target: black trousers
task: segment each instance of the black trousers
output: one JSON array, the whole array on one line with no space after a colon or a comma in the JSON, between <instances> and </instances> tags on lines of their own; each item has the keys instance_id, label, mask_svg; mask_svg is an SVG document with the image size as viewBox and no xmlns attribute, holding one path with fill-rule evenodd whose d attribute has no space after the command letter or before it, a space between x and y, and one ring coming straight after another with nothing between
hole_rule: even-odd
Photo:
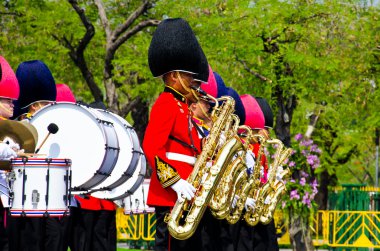
<instances>
[{"instance_id":1,"label":"black trousers","mask_svg":"<svg viewBox=\"0 0 380 251\"><path fill-rule=\"evenodd\" d=\"M69 228L69 216L59 218L39 217L40 218L22 217L8 217L9 227L9 250L12 251L53 251L67 251L68 246Z\"/></svg>"},{"instance_id":2,"label":"black trousers","mask_svg":"<svg viewBox=\"0 0 380 251\"><path fill-rule=\"evenodd\" d=\"M9 249L8 227L9 224L8 219L8 209L3 207L0 201L0 250L8 251Z\"/></svg>"},{"instance_id":3,"label":"black trousers","mask_svg":"<svg viewBox=\"0 0 380 251\"><path fill-rule=\"evenodd\" d=\"M212 216L210 209L206 209L203 219L203 225L201 230L202 246L202 250L207 251L233 251L233 242L230 225L224 220L219 220Z\"/></svg>"},{"instance_id":4,"label":"black trousers","mask_svg":"<svg viewBox=\"0 0 380 251\"><path fill-rule=\"evenodd\" d=\"M9 251L41 251L45 250L44 236L45 234L45 218L18 217L9 217Z\"/></svg>"},{"instance_id":5,"label":"black trousers","mask_svg":"<svg viewBox=\"0 0 380 251\"><path fill-rule=\"evenodd\" d=\"M171 236L170 235L167 227L167 223L164 222L165 215L170 212L171 207L155 207L156 219L156 226L155 245L154 250L159 251L175 251L179 250L200 251L218 251L223 250L228 251L232 251L233 249L232 241L229 227L227 223L222 221L216 220L207 208L193 236L185 240L178 240Z\"/></svg>"},{"instance_id":6,"label":"black trousers","mask_svg":"<svg viewBox=\"0 0 380 251\"><path fill-rule=\"evenodd\" d=\"M240 220L235 224L231 226L231 231L233 236L234 242L234 250L237 251L253 250L254 251L277 251L279 250L275 227L273 219L268 225L266 225L259 223L254 227L249 226L244 220Z\"/></svg>"},{"instance_id":7,"label":"black trousers","mask_svg":"<svg viewBox=\"0 0 380 251\"><path fill-rule=\"evenodd\" d=\"M69 242L71 251L115 251L117 246L116 233L116 212L103 210L98 211L81 209L81 208L72 207L70 217L71 221L70 236Z\"/></svg>"}]
</instances>

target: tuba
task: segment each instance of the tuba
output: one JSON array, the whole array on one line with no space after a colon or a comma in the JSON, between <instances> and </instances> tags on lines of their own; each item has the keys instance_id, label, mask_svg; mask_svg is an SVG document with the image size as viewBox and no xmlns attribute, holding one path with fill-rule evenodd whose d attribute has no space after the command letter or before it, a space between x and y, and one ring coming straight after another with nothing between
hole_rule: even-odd
<instances>
[{"instance_id":1,"label":"tuba","mask_svg":"<svg viewBox=\"0 0 380 251\"><path fill-rule=\"evenodd\" d=\"M250 128L246 126L240 126L239 129L245 130L247 134L247 138L244 140L242 149L235 155L233 160L227 166L226 170L213 195L209 205L213 216L218 219L222 219L226 218L229 212L232 201L236 192L236 188L241 186L243 181L246 179L246 166L245 160L246 152L248 148L249 142L253 135Z\"/></svg>"},{"instance_id":2,"label":"tuba","mask_svg":"<svg viewBox=\"0 0 380 251\"><path fill-rule=\"evenodd\" d=\"M272 219L277 205L281 198L279 197L282 195L286 192L286 186L283 180L283 178L284 178L290 175L290 171L289 169L285 169L279 174L280 178L275 181L273 190L269 193L265 199L263 208L262 213L260 217L260 222L264 224L269 224Z\"/></svg>"},{"instance_id":3,"label":"tuba","mask_svg":"<svg viewBox=\"0 0 380 251\"><path fill-rule=\"evenodd\" d=\"M263 147L265 143L265 139L260 135L256 134L252 137L256 137L260 143L260 148L256 157L255 164L253 168L253 172L249 178L246 169L242 170L239 175L240 181L236 187L236 194L238 198L237 202L234 208L230 208L226 218L227 222L231 224L235 224L241 217L246 201L248 197L249 191L253 190L257 190L260 184L260 179L261 159L263 155Z\"/></svg>"},{"instance_id":4,"label":"tuba","mask_svg":"<svg viewBox=\"0 0 380 251\"><path fill-rule=\"evenodd\" d=\"M233 115L235 102L231 97L224 96L218 99L208 96L217 102L210 116L214 122L208 137L207 137L202 150L195 163L193 170L187 180L191 184L196 188L195 196L191 201L183 198L177 200L170 214L166 219L169 231L172 236L177 239L182 240L190 238L194 233L208 205L214 190L223 174L227 163L229 163L237 151L242 148L242 144L235 132L232 136L228 137L222 147L218 147L220 136L226 128L237 128L236 124L240 124ZM219 108L218 101L224 101ZM212 160L212 166L207 164ZM232 127L231 123L236 126Z\"/></svg>"},{"instance_id":5,"label":"tuba","mask_svg":"<svg viewBox=\"0 0 380 251\"><path fill-rule=\"evenodd\" d=\"M255 226L260 220L260 218L264 210L265 206L265 200L270 193L274 190L274 184L276 180L276 172L279 166L281 166L284 161L289 157L292 151L290 148L284 149L284 145L280 140L276 139L271 139L266 141L267 144L272 145L276 145L276 151L274 156L274 160L270 168L268 180L261 188L257 190L252 189L249 193L256 201L255 208L247 210L244 216L245 221L251 226Z\"/></svg>"}]
</instances>

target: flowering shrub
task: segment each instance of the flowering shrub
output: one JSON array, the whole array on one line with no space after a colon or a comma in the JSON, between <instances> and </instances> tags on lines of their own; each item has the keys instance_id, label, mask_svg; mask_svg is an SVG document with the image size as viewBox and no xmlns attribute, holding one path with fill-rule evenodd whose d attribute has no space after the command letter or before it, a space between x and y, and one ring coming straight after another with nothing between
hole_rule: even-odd
<instances>
[{"instance_id":1,"label":"flowering shrub","mask_svg":"<svg viewBox=\"0 0 380 251\"><path fill-rule=\"evenodd\" d=\"M305 218L309 218L317 208L317 205L314 200L315 195L318 193L318 184L317 179L314 174L314 170L320 166L320 161L319 157L321 152L317 145L313 143L313 140L305 138L302 134L297 134L294 138L295 141L292 146L293 152L291 156L284 167L289 167L293 175L286 184L288 193L284 197L282 204L282 208L292 212L293 215L298 215Z\"/></svg>"}]
</instances>

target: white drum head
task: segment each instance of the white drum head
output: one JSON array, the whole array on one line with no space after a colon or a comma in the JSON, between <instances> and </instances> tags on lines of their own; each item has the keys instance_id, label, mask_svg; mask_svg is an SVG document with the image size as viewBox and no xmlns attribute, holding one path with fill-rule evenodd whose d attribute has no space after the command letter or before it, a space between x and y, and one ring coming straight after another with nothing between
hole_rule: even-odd
<instances>
[{"instance_id":1,"label":"white drum head","mask_svg":"<svg viewBox=\"0 0 380 251\"><path fill-rule=\"evenodd\" d=\"M118 159L116 164L112 172L108 178L99 185L91 189L92 190L105 189L112 184L122 178L123 173L133 168L131 175L132 175L136 167L136 165L133 167L130 166L131 161L135 150L139 150L140 148L139 142L137 136L132 127L129 123L118 115L107 111L102 110L98 110L105 118L113 123L118 138L119 146L120 150Z\"/></svg>"},{"instance_id":2,"label":"white drum head","mask_svg":"<svg viewBox=\"0 0 380 251\"><path fill-rule=\"evenodd\" d=\"M80 187L84 190L91 188L94 184L97 185L107 177L97 179L91 185L85 186L83 184L87 183L93 178L95 174L104 175L110 175L118 157L118 150L113 150L110 157L106 155L110 152L106 148L110 146L114 148L118 148L118 143L116 133L114 130L112 123L102 123L107 120L96 110L72 103L60 103L47 106L35 113L30 122L37 129L39 137L37 145L38 148L48 133L48 127L52 122L58 126L58 131L54 134L50 134L46 141L41 148L39 154L46 154L48 158L70 158L72 161L72 188Z\"/></svg>"}]
</instances>

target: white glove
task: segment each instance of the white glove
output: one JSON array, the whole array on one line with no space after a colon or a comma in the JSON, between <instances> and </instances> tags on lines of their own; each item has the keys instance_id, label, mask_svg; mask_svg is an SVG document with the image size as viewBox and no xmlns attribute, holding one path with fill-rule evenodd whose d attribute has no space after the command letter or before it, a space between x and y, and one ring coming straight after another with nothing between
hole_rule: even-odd
<instances>
[{"instance_id":1,"label":"white glove","mask_svg":"<svg viewBox=\"0 0 380 251\"><path fill-rule=\"evenodd\" d=\"M227 139L224 132L223 131L220 135L218 143L218 148L220 148L225 144Z\"/></svg>"},{"instance_id":2,"label":"white glove","mask_svg":"<svg viewBox=\"0 0 380 251\"><path fill-rule=\"evenodd\" d=\"M282 173L284 170L282 166L279 166L276 172L276 179L279 181L283 180L282 179Z\"/></svg>"},{"instance_id":3,"label":"white glove","mask_svg":"<svg viewBox=\"0 0 380 251\"><path fill-rule=\"evenodd\" d=\"M20 150L20 145L16 143L13 139L7 136L8 137L4 137L3 142L9 145L13 150L17 152L18 151Z\"/></svg>"},{"instance_id":4,"label":"white glove","mask_svg":"<svg viewBox=\"0 0 380 251\"><path fill-rule=\"evenodd\" d=\"M250 198L248 197L245 203L245 208L247 211L251 209L253 210L255 207L256 200L252 198Z\"/></svg>"},{"instance_id":5,"label":"white glove","mask_svg":"<svg viewBox=\"0 0 380 251\"><path fill-rule=\"evenodd\" d=\"M235 208L238 200L239 200L240 197L238 195L234 195L234 197L232 201L232 208Z\"/></svg>"},{"instance_id":6,"label":"white glove","mask_svg":"<svg viewBox=\"0 0 380 251\"><path fill-rule=\"evenodd\" d=\"M0 159L9 159L15 157L17 157L17 154L8 144L4 143L0 143Z\"/></svg>"},{"instance_id":7,"label":"white glove","mask_svg":"<svg viewBox=\"0 0 380 251\"><path fill-rule=\"evenodd\" d=\"M260 177L264 178L264 168L262 165L260 168Z\"/></svg>"},{"instance_id":8,"label":"white glove","mask_svg":"<svg viewBox=\"0 0 380 251\"><path fill-rule=\"evenodd\" d=\"M252 151L248 150L246 154L246 160L245 158L247 169L248 174L251 175L253 173L253 169L255 165L255 159L254 155Z\"/></svg>"},{"instance_id":9,"label":"white glove","mask_svg":"<svg viewBox=\"0 0 380 251\"><path fill-rule=\"evenodd\" d=\"M171 186L171 187L177 194L177 200L181 201L185 198L189 200L190 200L193 198L196 191L196 189L188 182L185 180L181 179Z\"/></svg>"}]
</instances>

